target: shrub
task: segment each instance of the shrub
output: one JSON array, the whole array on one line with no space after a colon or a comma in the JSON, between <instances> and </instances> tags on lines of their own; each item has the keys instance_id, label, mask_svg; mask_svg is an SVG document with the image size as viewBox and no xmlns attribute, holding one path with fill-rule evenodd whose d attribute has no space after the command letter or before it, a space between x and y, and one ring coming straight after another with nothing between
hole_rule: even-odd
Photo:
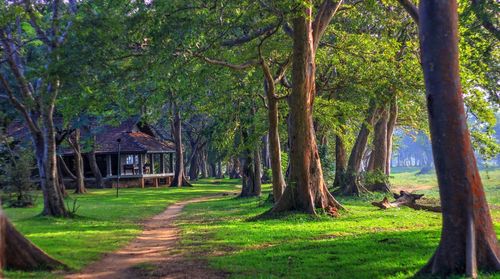
<instances>
[{"instance_id":1,"label":"shrub","mask_svg":"<svg viewBox=\"0 0 500 279\"><path fill-rule=\"evenodd\" d=\"M7 206L12 207L29 207L34 205L35 199L34 190L37 188L31 180L31 172L34 166L34 161L33 156L28 150L20 150L17 155L12 155L9 159L5 159L0 166L1 172L0 181L3 186L4 200Z\"/></svg>"}]
</instances>

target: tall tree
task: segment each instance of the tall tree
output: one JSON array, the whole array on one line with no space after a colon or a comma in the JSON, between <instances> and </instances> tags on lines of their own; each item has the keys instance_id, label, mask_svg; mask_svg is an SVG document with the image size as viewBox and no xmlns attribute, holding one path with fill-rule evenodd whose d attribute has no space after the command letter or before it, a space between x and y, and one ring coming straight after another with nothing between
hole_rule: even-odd
<instances>
[{"instance_id":1,"label":"tall tree","mask_svg":"<svg viewBox=\"0 0 500 279\"><path fill-rule=\"evenodd\" d=\"M21 3L1 6L2 21L0 20L0 49L7 66L0 71L0 81L5 95L0 95L10 101L23 117L31 135L37 163L44 200L43 215L63 217L68 215L64 205L63 196L59 188L57 169L56 148L56 130L54 122L54 112L61 85L57 69L61 65L57 50L64 44L71 29L72 21L77 13L77 4L75 0L66 1L55 1L33 2L28 0ZM28 32L21 26L25 23L29 24L32 32ZM35 57L22 56L28 53L39 54ZM16 85L11 87L10 80ZM27 51L31 49L39 51ZM23 20L27 18L27 23Z\"/></svg>"},{"instance_id":2,"label":"tall tree","mask_svg":"<svg viewBox=\"0 0 500 279\"><path fill-rule=\"evenodd\" d=\"M500 251L475 158L471 145L470 135L467 126L459 72L458 49L458 21L457 4L455 0L444 1L438 0L421 0L418 12L419 18L421 53L427 96L427 104L433 152L440 192L443 215L443 224L440 243L435 253L429 262L420 272L445 276L456 274L465 274L471 277L477 277L478 270L491 271L500 271Z\"/></svg>"},{"instance_id":3,"label":"tall tree","mask_svg":"<svg viewBox=\"0 0 500 279\"><path fill-rule=\"evenodd\" d=\"M302 1L303 8L293 16L292 22L293 32L292 77L292 92L288 99L290 109L289 120L289 136L290 152L289 161L290 167L289 184L281 198L273 207L272 212L279 212L293 210L303 211L312 214L316 214L316 208L322 209L332 215L337 215L338 209L342 207L329 192L324 179L315 134L312 115L315 93L315 56L320 40L332 18L340 6L342 1L335 3L331 1L323 1L314 20L312 11L313 1Z\"/></svg>"}]
</instances>

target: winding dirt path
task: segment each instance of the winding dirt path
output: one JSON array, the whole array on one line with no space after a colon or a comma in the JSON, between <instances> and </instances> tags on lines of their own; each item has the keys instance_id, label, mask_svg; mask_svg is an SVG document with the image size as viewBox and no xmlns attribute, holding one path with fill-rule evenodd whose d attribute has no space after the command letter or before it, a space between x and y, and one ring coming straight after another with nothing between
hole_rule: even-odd
<instances>
[{"instance_id":1,"label":"winding dirt path","mask_svg":"<svg viewBox=\"0 0 500 279\"><path fill-rule=\"evenodd\" d=\"M217 196L208 196L179 202L170 206L162 213L145 222L143 232L126 247L112 253L106 255L100 260L84 268L80 273L68 275L64 278L71 279L109 279L114 278L118 279L131 278L224 278L228 276L225 273L208 268L205 262L198 260L186 259L176 248L179 237L179 230L173 223L187 204L209 200Z\"/></svg>"}]
</instances>

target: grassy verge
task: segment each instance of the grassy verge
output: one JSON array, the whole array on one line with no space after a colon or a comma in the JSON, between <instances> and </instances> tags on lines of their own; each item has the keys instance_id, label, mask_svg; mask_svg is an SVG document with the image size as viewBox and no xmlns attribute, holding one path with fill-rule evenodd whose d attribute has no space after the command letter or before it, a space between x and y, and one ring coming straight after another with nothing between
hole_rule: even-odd
<instances>
[{"instance_id":1,"label":"grassy verge","mask_svg":"<svg viewBox=\"0 0 500 279\"><path fill-rule=\"evenodd\" d=\"M272 205L264 203L265 195L261 198L239 199L228 197L187 206L181 218L178 222L182 229L182 248L193 257L204 257L212 267L232 273L232 278L409 278L426 263L436 248L440 236L441 214L413 210L408 208L381 211L370 205L370 201L380 199L379 195L363 197L359 199L347 198L339 199L348 210L338 218L321 217L313 218L299 214L285 216L276 220L249 221L249 219L269 209ZM492 209L496 230L500 234L500 210ZM497 180L487 187L489 196L494 195L498 189ZM500 278L500 275L483 274L482 278ZM409 174L406 178L398 177L399 181L410 180Z\"/></svg>"},{"instance_id":2,"label":"grassy verge","mask_svg":"<svg viewBox=\"0 0 500 279\"><path fill-rule=\"evenodd\" d=\"M162 187L141 189L135 188L121 189L119 197L115 197L115 189L91 190L88 194L70 197L77 199L77 203L80 207L77 213L78 217L71 219L59 219L37 216L41 211L41 199L36 207L23 209L5 209L6 214L21 232L50 255L60 260L73 269L79 269L102 256L103 253L109 252L123 246L141 232L141 221L161 212L169 205L178 201L233 190L238 181L225 180L223 184L214 183L210 180L202 180L193 187L179 189ZM57 277L57 275L43 272L19 272L7 271L4 275L8 278L34 278Z\"/></svg>"}]
</instances>

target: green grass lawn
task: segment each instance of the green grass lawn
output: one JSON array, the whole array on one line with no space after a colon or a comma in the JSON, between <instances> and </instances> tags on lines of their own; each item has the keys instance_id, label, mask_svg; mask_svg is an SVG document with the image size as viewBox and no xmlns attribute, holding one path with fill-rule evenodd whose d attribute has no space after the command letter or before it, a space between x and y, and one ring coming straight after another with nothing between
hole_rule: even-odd
<instances>
[{"instance_id":1,"label":"green grass lawn","mask_svg":"<svg viewBox=\"0 0 500 279\"><path fill-rule=\"evenodd\" d=\"M336 219L325 216L314 218L301 214L288 215L278 219L254 221L250 219L270 209L271 205L264 202L271 188L265 184L262 198L236 199L232 196L221 197L211 201L188 205L178 221L182 231L181 247L191 257L206 259L211 267L229 272L233 278L409 278L427 262L437 246L441 224L441 214L413 210L406 208L381 211L369 204L374 200L380 200L382 196L378 194L355 198L339 198L348 210ZM6 213L19 230L48 253L76 270L80 269L103 255L125 245L141 231L141 221L157 214L176 201L233 190L240 182L236 180L202 180L192 188L173 189L169 188L122 189L117 199L113 189L91 190L89 194L77 196L79 208L75 219L57 219L38 216L41 206L25 209L5 209ZM394 172L391 180L392 186L412 190L426 188L418 191L432 197L438 196L434 174L415 176L416 170L409 172ZM490 171L488 179L483 171L483 179L492 210L496 231L500 233L500 170ZM8 271L5 275L9 278L36 278L59 277L58 273ZM486 278L500 278L494 275L482 275Z\"/></svg>"},{"instance_id":2,"label":"green grass lawn","mask_svg":"<svg viewBox=\"0 0 500 279\"><path fill-rule=\"evenodd\" d=\"M240 182L227 180L222 184L216 184L209 180L202 180L193 187L183 188L168 188L164 187L142 189L138 188L120 189L120 194L117 199L115 189L90 190L88 194L70 197L77 199L77 203L80 207L77 212L78 217L71 219L59 219L37 216L41 211L42 202L40 197L37 207L22 209L5 208L6 214L15 225L17 229L50 255L60 260L73 269L79 269L101 257L103 253L109 252L123 246L141 232L141 221L161 212L169 205L178 201L232 190ZM8 278L33 278L56 277L58 275L42 272L15 272L7 271L4 275Z\"/></svg>"},{"instance_id":3,"label":"green grass lawn","mask_svg":"<svg viewBox=\"0 0 500 279\"><path fill-rule=\"evenodd\" d=\"M323 217L313 218L301 214L289 215L276 220L251 221L252 218L268 210L272 205L263 203L267 194L260 198L238 199L230 197L187 206L181 218L178 222L182 229L182 248L193 257L204 257L212 267L232 273L232 278L409 278L428 261L438 244L441 225L441 214L403 208L382 211L370 205L370 201L381 199L380 195L366 196L362 198L339 198L348 211L337 218ZM418 181L416 185L435 185L435 179L431 175L415 177L412 173L394 174L393 185L413 186L412 180ZM500 170L490 173L491 179L484 179L490 201L498 201ZM496 231L500 234L500 210L496 207L492 210ZM437 195L437 189L433 187L426 192L433 197ZM483 274L481 278L500 278L500 275ZM264 190L269 191L268 184Z\"/></svg>"}]
</instances>

